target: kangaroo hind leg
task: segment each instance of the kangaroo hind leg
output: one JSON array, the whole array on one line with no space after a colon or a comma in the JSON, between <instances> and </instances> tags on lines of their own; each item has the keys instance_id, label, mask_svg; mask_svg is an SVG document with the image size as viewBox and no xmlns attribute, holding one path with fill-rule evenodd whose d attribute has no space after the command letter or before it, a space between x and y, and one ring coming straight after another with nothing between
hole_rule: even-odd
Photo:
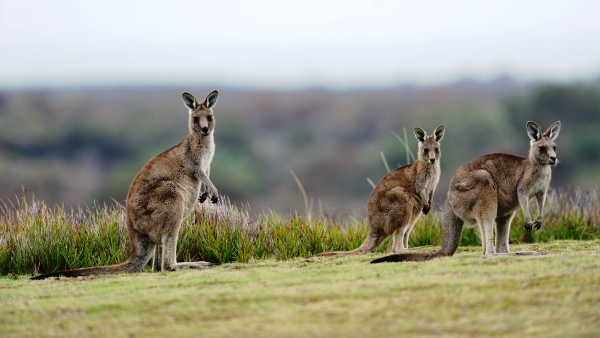
<instances>
[{"instance_id":1,"label":"kangaroo hind leg","mask_svg":"<svg viewBox=\"0 0 600 338\"><path fill-rule=\"evenodd\" d=\"M494 242L494 233L493 235L494 224L497 207L496 199L488 198L483 198L474 206L474 213L475 219L479 227L482 245L482 250L484 255L496 253Z\"/></svg>"},{"instance_id":2,"label":"kangaroo hind leg","mask_svg":"<svg viewBox=\"0 0 600 338\"><path fill-rule=\"evenodd\" d=\"M176 252L179 227L175 230L163 236L162 243L163 250L162 251L162 271L174 271L186 268L201 269L205 269L215 264L213 263L203 261L176 263Z\"/></svg>"},{"instance_id":3,"label":"kangaroo hind leg","mask_svg":"<svg viewBox=\"0 0 600 338\"><path fill-rule=\"evenodd\" d=\"M132 243L132 251L128 260L124 263L127 267L127 272L138 272L142 270L148 263L152 258L156 245L154 241L147 235L137 231L133 229L130 229L130 236Z\"/></svg>"},{"instance_id":4,"label":"kangaroo hind leg","mask_svg":"<svg viewBox=\"0 0 600 338\"><path fill-rule=\"evenodd\" d=\"M406 227L402 227L397 229L396 230L392 235L392 241L391 252L394 253L399 252L407 248L404 245L404 238L406 230Z\"/></svg>"},{"instance_id":5,"label":"kangaroo hind leg","mask_svg":"<svg viewBox=\"0 0 600 338\"><path fill-rule=\"evenodd\" d=\"M162 271L162 258L163 248L162 244L160 244L155 247L153 260L152 269L153 272L158 272Z\"/></svg>"},{"instance_id":6,"label":"kangaroo hind leg","mask_svg":"<svg viewBox=\"0 0 600 338\"><path fill-rule=\"evenodd\" d=\"M414 218L410 224L408 225L407 229L404 234L403 239L404 244L404 248L407 249L409 248L409 237L413 230L416 223L418 219L418 215L417 217L414 217Z\"/></svg>"},{"instance_id":7,"label":"kangaroo hind leg","mask_svg":"<svg viewBox=\"0 0 600 338\"><path fill-rule=\"evenodd\" d=\"M506 217L497 219L496 222L497 226L496 243L496 252L501 254L505 254L521 256L532 256L541 255L541 253L534 251L527 251L509 252L509 245L510 227L511 223L514 213Z\"/></svg>"},{"instance_id":8,"label":"kangaroo hind leg","mask_svg":"<svg viewBox=\"0 0 600 338\"><path fill-rule=\"evenodd\" d=\"M513 219L514 213L512 213L509 215L503 216L496 218L496 238L495 243L496 253L503 254L510 253L509 248L510 227L512 219Z\"/></svg>"}]
</instances>

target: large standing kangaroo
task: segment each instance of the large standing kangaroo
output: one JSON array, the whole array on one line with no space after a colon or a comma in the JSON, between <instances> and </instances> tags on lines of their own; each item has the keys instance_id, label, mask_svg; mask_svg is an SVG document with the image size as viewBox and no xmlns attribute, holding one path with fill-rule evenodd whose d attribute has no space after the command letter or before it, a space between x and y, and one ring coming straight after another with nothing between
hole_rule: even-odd
<instances>
[{"instance_id":1,"label":"large standing kangaroo","mask_svg":"<svg viewBox=\"0 0 600 338\"><path fill-rule=\"evenodd\" d=\"M182 222L193 210L198 200L202 203L209 195L213 203L217 203L218 191L208 177L209 166L214 153L214 133L215 121L212 109L217 102L218 92L215 90L208 95L201 103L192 95L186 92L182 95L185 106L189 109L189 134L181 143L158 155L149 161L135 177L128 192L126 203L126 221L131 244L131 254L125 262L116 265L86 268L55 272L37 276L30 279L42 279L61 276L70 277L138 272L151 260L156 247L154 270L174 271L184 268L204 269L214 264L205 261L181 263L176 263L176 249L179 230ZM205 185L206 191L200 196L201 183Z\"/></svg>"},{"instance_id":2,"label":"large standing kangaroo","mask_svg":"<svg viewBox=\"0 0 600 338\"><path fill-rule=\"evenodd\" d=\"M525 219L525 230L530 231L534 228L539 229L542 225L542 216L546 194L551 178L551 167L557 163L555 140L559 133L561 124L558 120L543 134L539 125L530 120L526 125L527 133L531 140L528 158L503 153L491 154L477 158L459 168L452 178L444 210L444 236L441 249L433 253L405 253L386 256L372 261L371 263L409 261L422 261L443 256L453 256L460 242L464 223L478 223L481 236L483 254L509 254L509 237L511 221L516 211L522 207ZM529 208L529 201L533 196L537 200L539 214L533 222ZM494 222L496 226L496 240L494 244L493 232ZM512 254L538 254L535 252L527 251Z\"/></svg>"},{"instance_id":3,"label":"large standing kangaroo","mask_svg":"<svg viewBox=\"0 0 600 338\"><path fill-rule=\"evenodd\" d=\"M439 141L443 138L445 130L444 125L439 125L430 137L422 128L415 128L414 133L419 143L418 158L414 163L398 168L384 176L372 193L368 204L369 220L369 227L367 237L359 248L351 251L338 251L321 253L315 256L352 255L374 252L388 236L393 236L391 252L396 252L408 248L408 242L409 236L418 218L422 213L427 214L431 208L434 191L438 183L441 171L439 162L441 154Z\"/></svg>"}]
</instances>

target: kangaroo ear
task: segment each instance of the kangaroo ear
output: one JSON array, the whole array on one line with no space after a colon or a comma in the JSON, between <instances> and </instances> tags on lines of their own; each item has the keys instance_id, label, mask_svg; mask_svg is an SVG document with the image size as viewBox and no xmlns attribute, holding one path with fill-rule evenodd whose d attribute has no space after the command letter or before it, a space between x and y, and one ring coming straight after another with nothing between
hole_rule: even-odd
<instances>
[{"instance_id":1,"label":"kangaroo ear","mask_svg":"<svg viewBox=\"0 0 600 338\"><path fill-rule=\"evenodd\" d=\"M184 92L182 95L183 100L184 104L188 109L192 110L196 109L197 105L198 105L197 102L196 98L191 94L187 92Z\"/></svg>"},{"instance_id":2,"label":"kangaroo ear","mask_svg":"<svg viewBox=\"0 0 600 338\"><path fill-rule=\"evenodd\" d=\"M440 142L444 135L445 131L445 127L443 125L439 125L434 131L433 136L435 136L435 138L436 142Z\"/></svg>"},{"instance_id":3,"label":"kangaroo ear","mask_svg":"<svg viewBox=\"0 0 600 338\"><path fill-rule=\"evenodd\" d=\"M414 134L417 140L421 143L423 143L424 142L427 135L425 131L423 129L416 127L418 128L414 128Z\"/></svg>"},{"instance_id":4,"label":"kangaroo ear","mask_svg":"<svg viewBox=\"0 0 600 338\"><path fill-rule=\"evenodd\" d=\"M531 140L531 142L537 142L541 137L541 130L540 126L536 123L532 121L528 121L526 125L527 133Z\"/></svg>"},{"instance_id":5,"label":"kangaroo ear","mask_svg":"<svg viewBox=\"0 0 600 338\"><path fill-rule=\"evenodd\" d=\"M213 90L212 92L208 94L206 98L204 103L206 107L210 109L214 107L216 104L218 96L218 92L217 90Z\"/></svg>"},{"instance_id":6,"label":"kangaroo ear","mask_svg":"<svg viewBox=\"0 0 600 338\"><path fill-rule=\"evenodd\" d=\"M555 140L557 137L559 133L561 125L561 123L559 120L549 127L549 128L544 134L544 136L548 136L551 140Z\"/></svg>"}]
</instances>

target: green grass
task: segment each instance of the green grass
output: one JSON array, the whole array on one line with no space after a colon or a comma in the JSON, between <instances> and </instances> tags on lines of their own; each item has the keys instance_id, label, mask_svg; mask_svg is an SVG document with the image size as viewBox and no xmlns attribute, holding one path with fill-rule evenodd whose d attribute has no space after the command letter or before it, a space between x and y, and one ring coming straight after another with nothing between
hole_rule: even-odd
<instances>
[{"instance_id":1,"label":"green grass","mask_svg":"<svg viewBox=\"0 0 600 338\"><path fill-rule=\"evenodd\" d=\"M365 218L355 215L340 218L285 216L269 213L250 215L248 208L222 204L200 209L184 222L178 245L178 261L207 260L224 264L207 270L160 273L141 272L137 274L36 281L26 279L33 273L117 263L126 259L129 248L122 207L118 205L72 210L57 206L51 209L43 203L24 200L20 204L0 207L0 275L0 333L4 337L45 336L122 336L126 337L199 336L433 336L600 336L600 209L595 192L570 196L554 192L548 197L543 229L527 234L523 229L522 212L515 217L511 231L511 250L537 250L547 255L532 257L482 257L477 230L466 229L456 256L426 262L370 265L369 261L387 251L391 241L385 241L376 254L350 257L303 258L323 251L352 249L360 245L366 235L367 226ZM441 212L433 211L420 219L410 239L411 250L432 251L441 243Z\"/></svg>"},{"instance_id":2,"label":"green grass","mask_svg":"<svg viewBox=\"0 0 600 338\"><path fill-rule=\"evenodd\" d=\"M146 337L199 337L247 336L251 337L362 336L433 336L596 337L600 335L600 240L588 241L560 241L513 246L514 250L537 250L548 254L537 257L482 257L478 247L461 247L455 256L421 263L390 263L370 265L369 261L381 254L349 257L317 258L299 258L282 261L273 259L251 260L247 263L232 263L201 271L190 270L168 273L150 273L38 281L31 281L22 276L0 277L0 337L45 336ZM429 247L415 250L433 250Z\"/></svg>"},{"instance_id":3,"label":"green grass","mask_svg":"<svg viewBox=\"0 0 600 338\"><path fill-rule=\"evenodd\" d=\"M294 214L282 216L273 212L251 215L247 207L237 207L224 202L219 204L201 207L183 223L178 244L178 261L196 261L201 260L219 263L239 262L246 263L252 260L265 259L286 260L332 250L350 250L359 246L367 235L367 219L358 215L349 215L344 218L337 218L314 216L310 219ZM129 254L130 244L125 227L123 206L118 205L93 207L84 209L68 210L63 206L49 207L42 202L30 201L24 198L20 204L0 207L0 275L19 275L112 264L124 261ZM564 239L591 240L600 238L600 206L596 192L583 193L579 190L573 196L553 191L548 196L542 229L530 233L524 232L522 212L517 213L511 228L511 244L538 243ZM442 244L441 212L435 210L418 220L409 241L410 246L415 247ZM461 239L461 246L481 246L478 230L466 228ZM390 242L389 238L379 249L379 253L389 251Z\"/></svg>"}]
</instances>

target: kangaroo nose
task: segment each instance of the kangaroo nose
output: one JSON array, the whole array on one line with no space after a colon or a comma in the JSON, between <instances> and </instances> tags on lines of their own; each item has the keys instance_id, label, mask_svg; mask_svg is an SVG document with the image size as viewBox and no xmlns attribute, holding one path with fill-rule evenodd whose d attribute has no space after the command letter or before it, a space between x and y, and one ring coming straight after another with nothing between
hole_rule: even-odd
<instances>
[{"instance_id":1,"label":"kangaroo nose","mask_svg":"<svg viewBox=\"0 0 600 338\"><path fill-rule=\"evenodd\" d=\"M429 159L430 163L435 163L435 158L431 158Z\"/></svg>"},{"instance_id":2,"label":"kangaroo nose","mask_svg":"<svg viewBox=\"0 0 600 338\"><path fill-rule=\"evenodd\" d=\"M209 130L209 129L208 127L205 127L201 128L201 130L202 134L206 134L204 135L208 134Z\"/></svg>"},{"instance_id":3,"label":"kangaroo nose","mask_svg":"<svg viewBox=\"0 0 600 338\"><path fill-rule=\"evenodd\" d=\"M550 164L555 164L556 162L556 156L550 156L549 161Z\"/></svg>"}]
</instances>

